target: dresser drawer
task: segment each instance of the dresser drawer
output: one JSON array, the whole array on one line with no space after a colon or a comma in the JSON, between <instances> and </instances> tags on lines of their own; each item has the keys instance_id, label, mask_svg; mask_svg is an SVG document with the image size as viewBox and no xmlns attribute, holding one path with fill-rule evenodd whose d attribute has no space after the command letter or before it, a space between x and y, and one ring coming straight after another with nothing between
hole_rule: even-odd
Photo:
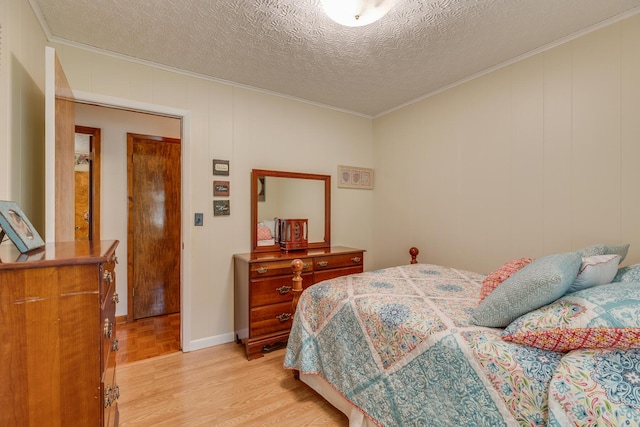
<instances>
[{"instance_id":1,"label":"dresser drawer","mask_svg":"<svg viewBox=\"0 0 640 427\"><path fill-rule=\"evenodd\" d=\"M256 280L251 280L251 291L250 304L252 308L264 305L277 303L291 301L293 297L292 288L293 288L292 275L285 276L281 276ZM312 273L306 273L302 275L303 280L303 284L312 282L313 278Z\"/></svg>"},{"instance_id":2,"label":"dresser drawer","mask_svg":"<svg viewBox=\"0 0 640 427\"><path fill-rule=\"evenodd\" d=\"M251 336L255 336L285 330L289 330L291 327L294 313L291 301L260 307L251 310L250 331Z\"/></svg>"},{"instance_id":3,"label":"dresser drawer","mask_svg":"<svg viewBox=\"0 0 640 427\"><path fill-rule=\"evenodd\" d=\"M314 272L314 279L313 284L318 283L322 281L327 280L334 278L351 274L363 273L363 266L357 266L355 267L348 267L329 270L318 271Z\"/></svg>"},{"instance_id":4,"label":"dresser drawer","mask_svg":"<svg viewBox=\"0 0 640 427\"><path fill-rule=\"evenodd\" d=\"M282 261L266 262L251 264L250 269L250 278L252 279L264 277L269 277L283 275L287 275L291 276L292 274L291 260L286 260ZM303 259L303 273L313 271L313 264L310 259Z\"/></svg>"},{"instance_id":5,"label":"dresser drawer","mask_svg":"<svg viewBox=\"0 0 640 427\"><path fill-rule=\"evenodd\" d=\"M363 265L363 253L353 253L342 255L332 256L316 257L314 258L313 269L315 271L346 267L359 266Z\"/></svg>"}]
</instances>

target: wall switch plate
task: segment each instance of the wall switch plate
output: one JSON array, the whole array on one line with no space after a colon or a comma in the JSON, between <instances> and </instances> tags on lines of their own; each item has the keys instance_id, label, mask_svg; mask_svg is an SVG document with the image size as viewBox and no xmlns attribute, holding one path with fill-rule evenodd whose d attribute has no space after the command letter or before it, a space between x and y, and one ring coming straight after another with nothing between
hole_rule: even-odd
<instances>
[{"instance_id":1,"label":"wall switch plate","mask_svg":"<svg viewBox=\"0 0 640 427\"><path fill-rule=\"evenodd\" d=\"M203 213L195 213L194 224L196 226L203 226Z\"/></svg>"}]
</instances>

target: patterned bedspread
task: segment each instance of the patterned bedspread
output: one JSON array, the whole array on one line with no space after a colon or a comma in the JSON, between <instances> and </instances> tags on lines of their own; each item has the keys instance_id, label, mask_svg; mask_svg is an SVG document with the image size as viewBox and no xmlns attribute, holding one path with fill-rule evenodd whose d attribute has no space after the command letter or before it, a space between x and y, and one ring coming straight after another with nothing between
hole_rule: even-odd
<instances>
[{"instance_id":1,"label":"patterned bedspread","mask_svg":"<svg viewBox=\"0 0 640 427\"><path fill-rule=\"evenodd\" d=\"M471 326L466 320L476 306L483 275L434 265L414 264L333 279L311 286L301 296L291 332L284 363L285 367L321 376L373 421L381 426L546 426L550 418L553 425L577 422L576 407L593 406L588 397L581 396L575 382L569 383L563 375L591 377L581 371L585 355L577 354L575 365L561 354L503 341L500 337L502 330ZM555 373L557 379L551 390L558 411L549 416L549 390ZM566 395L570 389L576 405L566 405ZM603 397L608 393L595 381L591 393L600 386ZM624 419L611 414L612 426ZM561 362L565 365L561 374L555 372Z\"/></svg>"}]
</instances>

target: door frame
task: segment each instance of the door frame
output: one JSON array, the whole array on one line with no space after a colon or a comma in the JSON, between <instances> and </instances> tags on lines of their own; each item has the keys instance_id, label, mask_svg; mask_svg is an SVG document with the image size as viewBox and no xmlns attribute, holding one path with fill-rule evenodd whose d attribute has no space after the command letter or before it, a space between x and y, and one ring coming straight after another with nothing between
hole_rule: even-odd
<instances>
[{"instance_id":1,"label":"door frame","mask_svg":"<svg viewBox=\"0 0 640 427\"><path fill-rule=\"evenodd\" d=\"M180 323L181 332L180 337L182 352L188 352L192 350L191 339L191 319L192 315L191 304L192 289L191 284L191 252L192 228L189 222L191 207L191 201L188 196L191 192L191 181L187 166L190 158L191 124L190 111L162 105L142 102L119 98L88 92L74 90L75 101L79 103L85 103L110 108L116 108L138 112L148 113L181 119L181 184L181 239L180 298L181 302Z\"/></svg>"}]
</instances>

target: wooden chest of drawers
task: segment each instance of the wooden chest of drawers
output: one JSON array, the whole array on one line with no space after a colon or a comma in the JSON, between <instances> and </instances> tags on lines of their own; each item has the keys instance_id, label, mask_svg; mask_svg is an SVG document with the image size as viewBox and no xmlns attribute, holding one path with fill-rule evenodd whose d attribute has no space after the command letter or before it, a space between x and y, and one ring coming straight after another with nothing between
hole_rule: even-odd
<instances>
[{"instance_id":1,"label":"wooden chest of drawers","mask_svg":"<svg viewBox=\"0 0 640 427\"><path fill-rule=\"evenodd\" d=\"M22 255L12 246L0 245L0 361L0 408L0 425L31 426L50 426L118 426L117 399L119 395L115 372L115 352L117 348L115 315L118 298L116 291L115 271L117 241L49 243L42 249Z\"/></svg>"},{"instance_id":2,"label":"wooden chest of drawers","mask_svg":"<svg viewBox=\"0 0 640 427\"><path fill-rule=\"evenodd\" d=\"M237 342L244 343L248 360L261 357L263 352L286 344L291 326L294 313L292 307L292 275L291 262L297 258L303 260L303 289L323 280L363 271L363 250L343 247L332 247L320 249L309 249L304 251L272 252L234 255L235 331Z\"/></svg>"}]
</instances>

